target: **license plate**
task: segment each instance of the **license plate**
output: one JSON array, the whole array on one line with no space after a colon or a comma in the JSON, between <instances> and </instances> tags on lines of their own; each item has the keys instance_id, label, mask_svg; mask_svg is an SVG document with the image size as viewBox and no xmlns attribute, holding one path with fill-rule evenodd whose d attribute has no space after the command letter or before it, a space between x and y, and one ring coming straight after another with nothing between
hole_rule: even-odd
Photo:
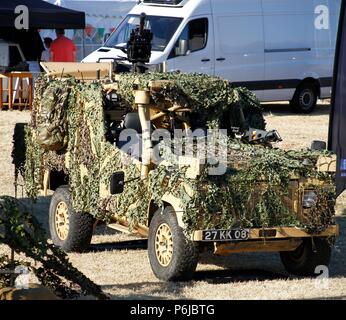
<instances>
[{"instance_id":1,"label":"license plate","mask_svg":"<svg viewBox=\"0 0 346 320\"><path fill-rule=\"evenodd\" d=\"M232 229L230 230L209 230L203 231L202 236L202 241L241 241L248 240L249 238L249 229Z\"/></svg>"}]
</instances>

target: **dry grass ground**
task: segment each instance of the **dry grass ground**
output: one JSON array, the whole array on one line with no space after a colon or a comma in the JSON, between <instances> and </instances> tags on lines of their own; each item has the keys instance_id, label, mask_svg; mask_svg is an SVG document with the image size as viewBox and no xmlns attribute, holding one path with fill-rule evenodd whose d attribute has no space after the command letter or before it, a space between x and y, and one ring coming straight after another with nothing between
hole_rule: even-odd
<instances>
[{"instance_id":1,"label":"dry grass ground","mask_svg":"<svg viewBox=\"0 0 346 320\"><path fill-rule=\"evenodd\" d=\"M326 286L314 279L300 279L288 276L283 267L277 254L241 254L223 258L218 258L207 255L203 255L193 281L185 283L165 283L157 280L152 273L143 241L101 228L93 239L93 246L89 252L82 254L70 254L70 261L116 299L259 299L346 299L346 237L343 231L346 226L346 220L341 217L337 219L341 226L342 232L334 251L330 267L330 279ZM328 124L329 106L325 104L320 104L312 115L296 115L291 113L288 106L283 104L265 106L268 128L277 128L285 141L279 147L286 148L307 148L312 140L327 140ZM16 122L26 122L30 115L26 112L0 112L0 194L14 195L13 180L13 167L11 163L11 144L13 127ZM47 212L49 199L40 199L39 203L35 208L35 212L44 225L47 226ZM6 247L0 245L0 253L9 252Z\"/></svg>"}]
</instances>

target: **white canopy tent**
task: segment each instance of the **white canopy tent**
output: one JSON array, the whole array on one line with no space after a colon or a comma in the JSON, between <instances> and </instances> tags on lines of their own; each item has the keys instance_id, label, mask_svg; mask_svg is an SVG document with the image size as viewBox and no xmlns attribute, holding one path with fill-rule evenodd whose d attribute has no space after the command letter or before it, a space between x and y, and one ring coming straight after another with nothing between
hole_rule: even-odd
<instances>
[{"instance_id":1,"label":"white canopy tent","mask_svg":"<svg viewBox=\"0 0 346 320\"><path fill-rule=\"evenodd\" d=\"M93 51L102 46L106 37L113 31L136 3L138 0L45 0L51 3L71 9L86 12L86 28L84 34L82 30L67 30L65 34L74 41L78 49L78 60L80 60ZM41 37L48 37L55 38L55 34L53 30L49 31L41 31Z\"/></svg>"}]
</instances>

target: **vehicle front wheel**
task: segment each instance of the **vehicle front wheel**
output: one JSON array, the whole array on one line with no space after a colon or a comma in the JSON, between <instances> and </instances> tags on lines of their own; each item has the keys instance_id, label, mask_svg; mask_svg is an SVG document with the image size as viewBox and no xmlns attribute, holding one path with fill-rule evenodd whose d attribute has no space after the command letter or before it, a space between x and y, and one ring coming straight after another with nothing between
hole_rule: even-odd
<instances>
[{"instance_id":1,"label":"vehicle front wheel","mask_svg":"<svg viewBox=\"0 0 346 320\"><path fill-rule=\"evenodd\" d=\"M93 228L95 220L90 214L84 213L78 213L73 209L69 190L67 186L62 186L55 191L52 197L49 210L49 227L52 241L56 245L60 247L67 252L83 252L90 244L93 232Z\"/></svg>"},{"instance_id":2,"label":"vehicle front wheel","mask_svg":"<svg viewBox=\"0 0 346 320\"><path fill-rule=\"evenodd\" d=\"M280 252L281 260L284 266L288 273L299 276L317 276L316 271L317 266L328 266L330 261L332 244L330 243L329 239L321 238L314 238L312 239L308 238L303 240L302 244L294 251L288 252Z\"/></svg>"},{"instance_id":3,"label":"vehicle front wheel","mask_svg":"<svg viewBox=\"0 0 346 320\"><path fill-rule=\"evenodd\" d=\"M186 281L191 279L196 269L198 262L198 249L197 245L186 237L181 227L179 226L175 212L170 206L162 211L160 210L156 212L151 222L149 230L148 249L148 253L151 267L156 277L165 281Z\"/></svg>"}]
</instances>

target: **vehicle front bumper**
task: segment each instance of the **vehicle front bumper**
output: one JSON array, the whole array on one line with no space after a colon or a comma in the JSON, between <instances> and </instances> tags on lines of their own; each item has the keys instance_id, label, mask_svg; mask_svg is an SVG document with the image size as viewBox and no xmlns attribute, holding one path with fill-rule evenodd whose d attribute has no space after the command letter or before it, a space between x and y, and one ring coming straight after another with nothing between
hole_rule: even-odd
<instances>
[{"instance_id":1,"label":"vehicle front bumper","mask_svg":"<svg viewBox=\"0 0 346 320\"><path fill-rule=\"evenodd\" d=\"M253 252L271 252L294 251L303 243L304 239L312 238L336 238L339 234L339 225L332 225L322 232L317 234L312 234L308 232L308 230L302 228L288 227L264 228L258 228L248 229L249 232L247 240L203 240L203 233L208 230L201 230L195 231L192 235L191 240L198 243L207 245L212 243L214 247L214 255L223 256L236 253ZM333 241L332 239L331 244L332 246Z\"/></svg>"},{"instance_id":2,"label":"vehicle front bumper","mask_svg":"<svg viewBox=\"0 0 346 320\"><path fill-rule=\"evenodd\" d=\"M249 236L247 240L242 240L240 241L259 240L265 240L282 239L297 238L320 237L335 237L339 235L339 225L330 225L326 230L322 232L317 234L313 234L309 233L307 229L294 227L284 227L262 228L249 228ZM224 242L228 240L203 240L203 232L208 230L197 230L191 235L191 240L197 242L217 242L219 241Z\"/></svg>"}]
</instances>

